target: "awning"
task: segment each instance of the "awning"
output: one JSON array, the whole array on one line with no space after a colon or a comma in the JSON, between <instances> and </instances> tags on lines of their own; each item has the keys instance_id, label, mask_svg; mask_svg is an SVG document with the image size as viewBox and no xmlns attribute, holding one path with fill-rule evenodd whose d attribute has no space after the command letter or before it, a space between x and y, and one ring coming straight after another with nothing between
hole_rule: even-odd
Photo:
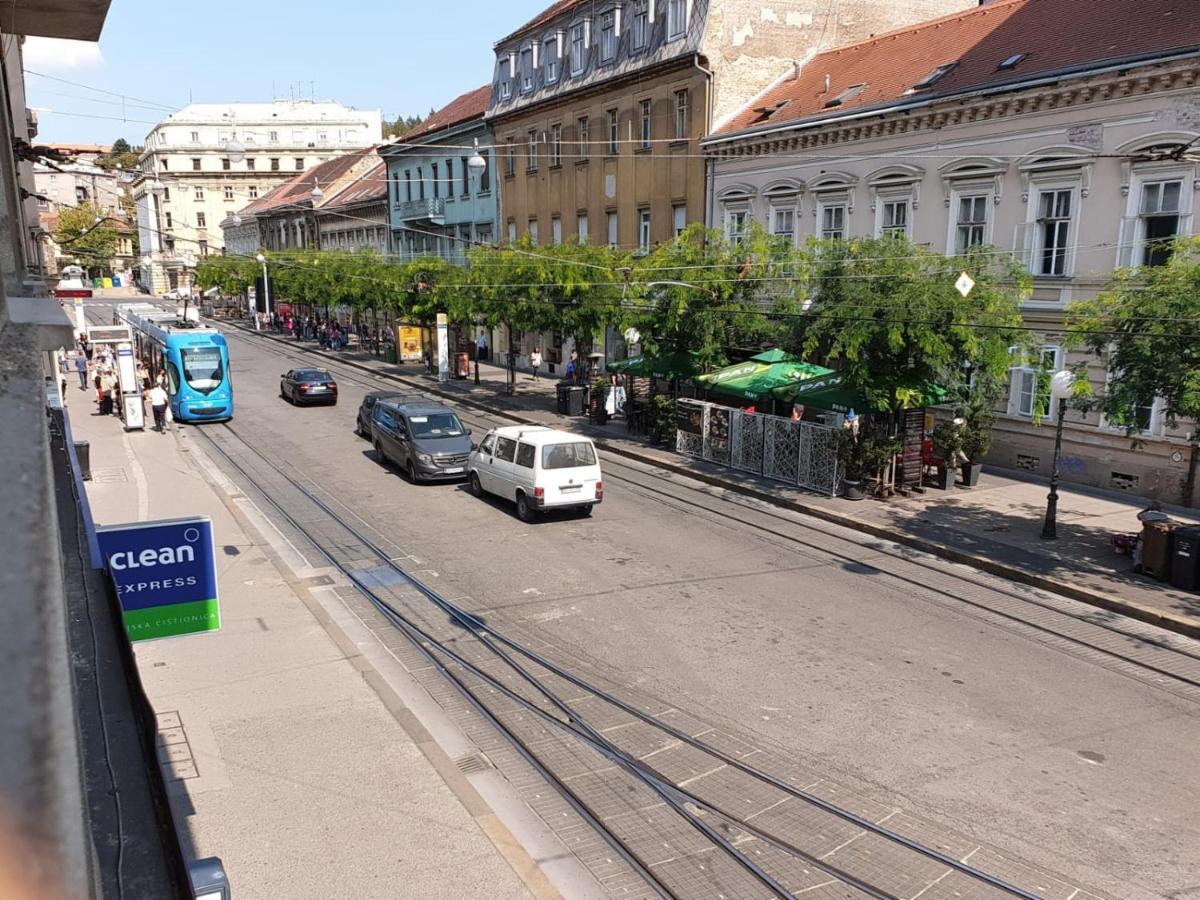
<instances>
[{"instance_id":1,"label":"awning","mask_svg":"<svg viewBox=\"0 0 1200 900\"><path fill-rule=\"evenodd\" d=\"M775 399L809 407L836 412L845 413L852 409L859 413L879 411L880 404L869 401L848 384L844 373L832 372L775 389L772 394ZM925 385L913 390L920 396L923 405L935 405L946 402L949 394L938 385Z\"/></svg>"},{"instance_id":2,"label":"awning","mask_svg":"<svg viewBox=\"0 0 1200 900\"><path fill-rule=\"evenodd\" d=\"M832 370L796 359L779 350L772 350L744 362L696 378L697 383L711 392L744 400L757 402L772 399L772 392L806 380L832 373Z\"/></svg>"},{"instance_id":3,"label":"awning","mask_svg":"<svg viewBox=\"0 0 1200 900\"><path fill-rule=\"evenodd\" d=\"M611 362L606 365L607 372L643 377L651 377L672 380L692 377L698 373L699 367L696 360L697 354L690 352L679 351L656 357L637 356Z\"/></svg>"}]
</instances>

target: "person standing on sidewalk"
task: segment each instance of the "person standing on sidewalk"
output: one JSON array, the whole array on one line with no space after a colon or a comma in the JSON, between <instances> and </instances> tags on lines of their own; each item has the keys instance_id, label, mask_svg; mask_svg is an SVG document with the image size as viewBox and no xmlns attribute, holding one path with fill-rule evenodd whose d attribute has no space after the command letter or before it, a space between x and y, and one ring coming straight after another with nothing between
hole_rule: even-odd
<instances>
[{"instance_id":1,"label":"person standing on sidewalk","mask_svg":"<svg viewBox=\"0 0 1200 900\"><path fill-rule=\"evenodd\" d=\"M532 380L538 380L538 371L542 363L542 356L540 348L535 347L530 356L530 362L532 370Z\"/></svg>"},{"instance_id":2,"label":"person standing on sidewalk","mask_svg":"<svg viewBox=\"0 0 1200 900\"><path fill-rule=\"evenodd\" d=\"M166 425L166 413L168 402L168 397L165 390L161 384L156 384L148 391L148 397L152 410L155 429L160 433L164 433Z\"/></svg>"},{"instance_id":3,"label":"person standing on sidewalk","mask_svg":"<svg viewBox=\"0 0 1200 900\"><path fill-rule=\"evenodd\" d=\"M82 351L74 358L74 364L79 377L81 390L87 390L87 383L88 361L86 356Z\"/></svg>"}]
</instances>

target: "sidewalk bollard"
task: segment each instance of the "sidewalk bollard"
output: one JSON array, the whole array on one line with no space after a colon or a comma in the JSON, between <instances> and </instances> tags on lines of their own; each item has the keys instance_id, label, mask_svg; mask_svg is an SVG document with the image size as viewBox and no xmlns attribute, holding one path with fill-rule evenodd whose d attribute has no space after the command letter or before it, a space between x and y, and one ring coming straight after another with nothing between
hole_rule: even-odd
<instances>
[{"instance_id":1,"label":"sidewalk bollard","mask_svg":"<svg viewBox=\"0 0 1200 900\"><path fill-rule=\"evenodd\" d=\"M80 476L83 481L87 481L91 480L90 462L90 443L85 440L74 441L75 454L78 461Z\"/></svg>"}]
</instances>

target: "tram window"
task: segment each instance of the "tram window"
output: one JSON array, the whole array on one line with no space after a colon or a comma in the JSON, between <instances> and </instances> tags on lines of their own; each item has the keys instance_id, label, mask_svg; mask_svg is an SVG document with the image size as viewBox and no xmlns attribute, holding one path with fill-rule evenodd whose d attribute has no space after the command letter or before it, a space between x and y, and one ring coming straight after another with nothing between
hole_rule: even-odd
<instances>
[{"instance_id":1,"label":"tram window","mask_svg":"<svg viewBox=\"0 0 1200 900\"><path fill-rule=\"evenodd\" d=\"M167 360L165 368L167 373L167 391L172 396L179 392L180 382L179 370L173 362Z\"/></svg>"},{"instance_id":2,"label":"tram window","mask_svg":"<svg viewBox=\"0 0 1200 900\"><path fill-rule=\"evenodd\" d=\"M181 353L184 378L191 388L202 393L208 393L216 389L224 378L223 367L219 348L213 347L192 349L182 348Z\"/></svg>"}]
</instances>

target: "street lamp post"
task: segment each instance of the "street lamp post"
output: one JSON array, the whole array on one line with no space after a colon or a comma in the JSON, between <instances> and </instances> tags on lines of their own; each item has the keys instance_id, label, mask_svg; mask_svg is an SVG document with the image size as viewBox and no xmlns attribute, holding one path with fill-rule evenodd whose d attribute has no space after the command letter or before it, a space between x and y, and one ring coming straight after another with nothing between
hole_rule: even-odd
<instances>
[{"instance_id":1,"label":"street lamp post","mask_svg":"<svg viewBox=\"0 0 1200 900\"><path fill-rule=\"evenodd\" d=\"M1074 381L1072 373L1065 371L1060 371L1051 378L1051 402L1056 408L1056 428L1051 477L1046 510L1041 537L1050 540L1057 538L1057 520L1058 487L1060 476L1060 461L1064 420L1068 404L1068 393Z\"/></svg>"},{"instance_id":2,"label":"street lamp post","mask_svg":"<svg viewBox=\"0 0 1200 900\"><path fill-rule=\"evenodd\" d=\"M256 255L256 260L262 265L263 273L263 303L264 309L269 309L270 298L269 297L269 279L266 259L262 252ZM258 305L258 299L256 294L254 310L255 326L256 331L261 330L261 326Z\"/></svg>"},{"instance_id":3,"label":"street lamp post","mask_svg":"<svg viewBox=\"0 0 1200 900\"><path fill-rule=\"evenodd\" d=\"M474 152L467 162L468 170L475 188L472 203L472 211L471 236L474 241L476 234L478 214L477 207L481 176L486 167L486 162L479 150L477 137L474 141ZM479 358L479 344L477 338L476 345L474 372L474 381L477 387L480 383Z\"/></svg>"}]
</instances>

